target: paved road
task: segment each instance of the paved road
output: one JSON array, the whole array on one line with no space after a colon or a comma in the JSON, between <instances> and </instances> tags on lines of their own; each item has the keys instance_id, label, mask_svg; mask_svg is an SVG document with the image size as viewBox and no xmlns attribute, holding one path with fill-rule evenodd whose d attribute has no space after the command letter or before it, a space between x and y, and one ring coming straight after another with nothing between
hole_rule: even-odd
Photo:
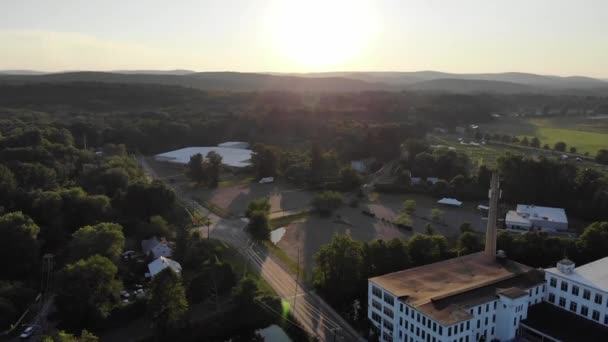
<instances>
[{"instance_id":1,"label":"paved road","mask_svg":"<svg viewBox=\"0 0 608 342\"><path fill-rule=\"evenodd\" d=\"M251 262L260 272L262 276L278 294L282 298L290 304L295 320L294 324L305 330L311 336L316 336L321 341L342 341L347 342L364 340L347 322L319 297L298 281L282 264L266 251L263 245L252 242L244 230L246 223L238 219L224 219L210 212L179 190L166 183L170 187L175 191L177 197L189 207L200 212L208 217L212 222L209 228L211 237L225 242L235 248ZM150 177L155 178L157 176L142 157L139 161L143 168ZM207 233L207 227L201 227L200 231L204 237Z\"/></svg>"}]
</instances>

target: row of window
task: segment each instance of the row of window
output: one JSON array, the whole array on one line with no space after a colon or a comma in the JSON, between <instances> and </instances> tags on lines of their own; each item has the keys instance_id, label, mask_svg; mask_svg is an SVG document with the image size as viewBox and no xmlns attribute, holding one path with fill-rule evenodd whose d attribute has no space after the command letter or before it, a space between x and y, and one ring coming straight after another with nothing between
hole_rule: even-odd
<instances>
[{"instance_id":1,"label":"row of window","mask_svg":"<svg viewBox=\"0 0 608 342\"><path fill-rule=\"evenodd\" d=\"M562 280L560 286L561 291L568 292L569 287L573 296L579 296L580 290L579 286L575 285L570 286L567 282ZM594 296L594 302L601 305L603 302L603 296L597 292ZM587 289L583 289L582 297L586 300L591 300L591 291ZM550 278L550 286L556 288L557 286L557 278ZM607 303L608 306L608 300Z\"/></svg>"},{"instance_id":2,"label":"row of window","mask_svg":"<svg viewBox=\"0 0 608 342\"><path fill-rule=\"evenodd\" d=\"M588 317L589 313L589 309L586 305L582 305L578 313L578 303L574 301L570 301L569 310L575 313L577 313L584 317ZM592 310L591 318L596 321L600 321L600 312L597 310ZM563 308L566 308L566 298L560 297L558 301L558 305ZM555 304L556 296L551 292L548 297L548 302ZM604 324L608 324L608 315L604 315Z\"/></svg>"}]
</instances>

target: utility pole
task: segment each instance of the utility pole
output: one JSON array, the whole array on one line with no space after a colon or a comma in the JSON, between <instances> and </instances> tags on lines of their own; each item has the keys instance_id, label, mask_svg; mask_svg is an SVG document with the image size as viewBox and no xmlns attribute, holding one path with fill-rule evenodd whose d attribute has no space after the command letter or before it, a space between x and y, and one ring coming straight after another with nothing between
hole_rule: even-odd
<instances>
[{"instance_id":1,"label":"utility pole","mask_svg":"<svg viewBox=\"0 0 608 342\"><path fill-rule=\"evenodd\" d=\"M298 292L299 271L300 269L300 249L298 245L297 252L297 259L296 278L295 285L294 302L293 306L294 316L295 314L296 304Z\"/></svg>"}]
</instances>

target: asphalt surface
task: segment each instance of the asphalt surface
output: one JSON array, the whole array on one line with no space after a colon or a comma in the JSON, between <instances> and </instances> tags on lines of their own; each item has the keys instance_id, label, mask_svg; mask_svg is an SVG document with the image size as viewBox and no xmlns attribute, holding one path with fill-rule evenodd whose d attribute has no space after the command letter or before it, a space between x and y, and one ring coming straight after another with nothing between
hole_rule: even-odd
<instances>
[{"instance_id":1,"label":"asphalt surface","mask_svg":"<svg viewBox=\"0 0 608 342\"><path fill-rule=\"evenodd\" d=\"M210 219L209 233L210 237L220 240L232 246L248 259L251 264L257 268L262 276L281 298L289 303L295 321L289 322L304 330L311 336L317 337L319 341L365 341L349 324L326 303L306 286L300 282L276 259L261 245L251 241L245 231L246 223L239 219L224 219L214 214L175 188L171 184L165 183L169 187L173 189L178 199L192 209L198 211ZM153 178L157 178L154 171L142 157L139 162L146 173ZM201 235L206 237L208 228L205 226L200 228Z\"/></svg>"}]
</instances>

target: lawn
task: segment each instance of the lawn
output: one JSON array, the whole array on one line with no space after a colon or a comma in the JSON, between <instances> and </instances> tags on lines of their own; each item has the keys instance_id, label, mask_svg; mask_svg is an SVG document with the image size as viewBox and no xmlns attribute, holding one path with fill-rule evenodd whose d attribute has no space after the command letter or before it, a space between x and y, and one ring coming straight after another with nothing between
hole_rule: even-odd
<instances>
[{"instance_id":1,"label":"lawn","mask_svg":"<svg viewBox=\"0 0 608 342\"><path fill-rule=\"evenodd\" d=\"M542 127L538 127L536 131L536 136L541 140L542 144L549 144L549 146L553 147L555 143L561 141L567 143L567 150L571 147L576 147L578 153L583 153L587 152L592 156L596 155L597 151L600 149L608 147L608 134L602 133L584 131L569 129Z\"/></svg>"}]
</instances>

